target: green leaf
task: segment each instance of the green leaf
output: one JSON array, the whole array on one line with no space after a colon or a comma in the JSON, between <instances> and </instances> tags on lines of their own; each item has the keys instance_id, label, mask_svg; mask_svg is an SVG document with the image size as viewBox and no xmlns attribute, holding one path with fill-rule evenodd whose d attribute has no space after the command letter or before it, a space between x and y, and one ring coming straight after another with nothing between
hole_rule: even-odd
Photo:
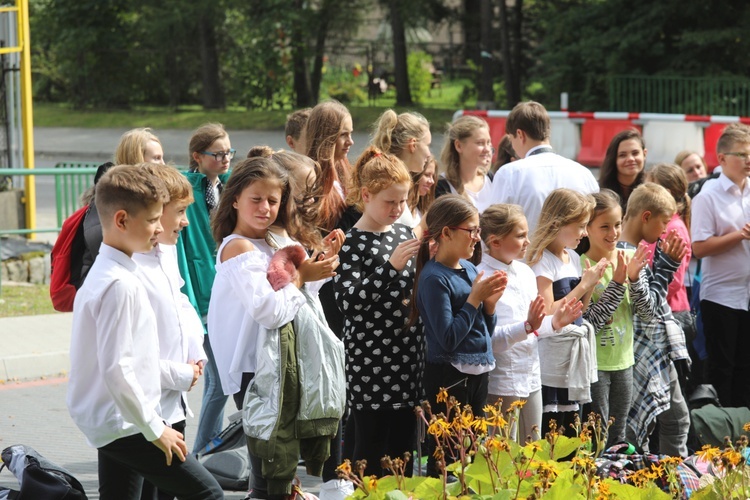
<instances>
[{"instance_id":1,"label":"green leaf","mask_svg":"<svg viewBox=\"0 0 750 500\"><path fill-rule=\"evenodd\" d=\"M388 500L408 500L409 498L405 493L400 490L393 490L385 494L385 499Z\"/></svg>"},{"instance_id":2,"label":"green leaf","mask_svg":"<svg viewBox=\"0 0 750 500\"><path fill-rule=\"evenodd\" d=\"M584 489L582 485L574 481L574 476L575 472L571 469L561 471L550 488L544 496L544 500L570 500L580 498L584 498L584 495L581 493Z\"/></svg>"},{"instance_id":3,"label":"green leaf","mask_svg":"<svg viewBox=\"0 0 750 500\"><path fill-rule=\"evenodd\" d=\"M441 479L429 477L425 479L413 489L414 497L426 499L431 498L433 499L442 497L443 491L443 484Z\"/></svg>"},{"instance_id":4,"label":"green leaf","mask_svg":"<svg viewBox=\"0 0 750 500\"><path fill-rule=\"evenodd\" d=\"M671 496L652 484L646 488L638 488L632 485L620 483L611 479L608 479L604 481L609 487L610 491L617 499L628 500L670 500Z\"/></svg>"}]
</instances>

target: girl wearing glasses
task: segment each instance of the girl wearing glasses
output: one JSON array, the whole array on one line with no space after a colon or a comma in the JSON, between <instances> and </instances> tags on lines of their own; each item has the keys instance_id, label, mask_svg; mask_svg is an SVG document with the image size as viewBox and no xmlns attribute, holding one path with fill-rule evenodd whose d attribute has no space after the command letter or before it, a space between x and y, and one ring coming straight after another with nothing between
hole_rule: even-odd
<instances>
[{"instance_id":1,"label":"girl wearing glasses","mask_svg":"<svg viewBox=\"0 0 750 500\"><path fill-rule=\"evenodd\" d=\"M491 180L487 175L490 169L492 157L494 152L491 141L488 124L480 118L473 116L462 116L449 126L446 132L444 145L441 154L441 162L445 169L445 173L441 177L437 184L436 197L449 193L461 195L471 201L475 207L489 206L492 202L490 198L492 194Z\"/></svg>"},{"instance_id":2,"label":"girl wearing glasses","mask_svg":"<svg viewBox=\"0 0 750 500\"><path fill-rule=\"evenodd\" d=\"M490 337L496 325L495 306L505 288L507 278L505 272L497 271L484 275L470 260L481 250L477 244L480 240L479 214L473 204L464 197L449 194L437 199L426 215L426 233L421 241L418 252L410 324L416 324L418 318L422 320L427 349L424 377L425 395L430 402L434 414L447 412L446 405L437 401L437 394L446 391L465 407L470 407L475 415L482 416L488 392L488 374L495 366ZM437 477L439 470L433 453L435 440L428 440L429 457L427 473ZM434 257L430 259L430 245L434 241L437 248ZM452 454L446 451L446 459Z\"/></svg>"},{"instance_id":3,"label":"girl wearing glasses","mask_svg":"<svg viewBox=\"0 0 750 500\"><path fill-rule=\"evenodd\" d=\"M228 134L221 124L210 123L197 128L189 141L190 169L185 174L192 187L195 202L187 208L187 216L190 223L182 232L177 244L181 276L185 282L184 290L206 325L211 290L215 275L215 253L216 245L211 235L210 222L211 214L218 205L222 187L228 178L230 162L234 155ZM222 390L208 335L204 336L204 348L209 361L206 365L202 405L193 452L201 451L212 437L222 431L223 415L226 398Z\"/></svg>"}]
</instances>

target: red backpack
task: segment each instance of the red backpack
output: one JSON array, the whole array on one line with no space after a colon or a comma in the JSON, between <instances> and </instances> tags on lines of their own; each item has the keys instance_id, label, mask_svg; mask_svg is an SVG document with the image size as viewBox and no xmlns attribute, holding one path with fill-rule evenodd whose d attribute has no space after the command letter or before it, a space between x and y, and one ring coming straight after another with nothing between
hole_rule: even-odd
<instances>
[{"instance_id":1,"label":"red backpack","mask_svg":"<svg viewBox=\"0 0 750 500\"><path fill-rule=\"evenodd\" d=\"M86 205L76 211L65 220L51 252L51 262L50 295L54 309L61 312L69 312L73 310L74 299L80 282L85 244L83 225L84 218L90 206Z\"/></svg>"}]
</instances>

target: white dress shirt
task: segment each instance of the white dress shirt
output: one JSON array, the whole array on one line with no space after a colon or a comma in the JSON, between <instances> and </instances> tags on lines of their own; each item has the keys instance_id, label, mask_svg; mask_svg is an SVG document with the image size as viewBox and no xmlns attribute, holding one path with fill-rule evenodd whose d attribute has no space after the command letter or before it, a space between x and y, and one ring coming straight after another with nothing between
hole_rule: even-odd
<instances>
[{"instance_id":1,"label":"white dress shirt","mask_svg":"<svg viewBox=\"0 0 750 500\"><path fill-rule=\"evenodd\" d=\"M99 448L121 438L141 433L151 442L161 436L165 427L160 408L161 387L160 380L159 347L156 318L143 285L136 275L136 263L125 254L106 244L102 244L98 255L83 285L77 292L74 304L70 354L71 368L68 387L67 404L72 419L81 430L91 446Z\"/></svg>"},{"instance_id":2,"label":"white dress shirt","mask_svg":"<svg viewBox=\"0 0 750 500\"><path fill-rule=\"evenodd\" d=\"M746 179L743 191L723 173L718 178L707 181L693 201L691 211L691 236L693 242L705 241L713 236L722 236L741 229L750 221L750 179ZM743 240L732 248L715 255L704 257L702 261L702 277L700 289L700 299L710 301L737 310L748 310L750 299L750 240Z\"/></svg>"},{"instance_id":3,"label":"white dress shirt","mask_svg":"<svg viewBox=\"0 0 750 500\"><path fill-rule=\"evenodd\" d=\"M519 261L512 261L509 266L485 253L482 257L482 261L477 267L479 271L484 271L486 276L497 270L505 271L509 279L505 291L497 303L495 311L497 319L496 327L492 337L493 352L496 359L496 368L490 373L488 391L492 395L526 397L541 388L541 380L537 336L526 333L525 326L531 301L537 297L536 276L529 266ZM555 333L551 325L551 317L546 315L538 332L539 336L547 336Z\"/></svg>"},{"instance_id":4,"label":"white dress shirt","mask_svg":"<svg viewBox=\"0 0 750 500\"><path fill-rule=\"evenodd\" d=\"M143 283L156 316L160 351L160 364L162 393L161 400L162 416L171 424L185 420L186 413L193 416L187 404L187 391L191 388L194 372L193 367L187 363L189 360L206 362L207 358L203 349L204 331L200 318L187 297L180 290L184 282L179 275L176 246L158 244L151 252L132 255L138 266L136 273Z\"/></svg>"},{"instance_id":5,"label":"white dress shirt","mask_svg":"<svg viewBox=\"0 0 750 500\"><path fill-rule=\"evenodd\" d=\"M492 192L485 202L477 206L481 213L491 204L500 203L520 204L526 217L530 236L536 228L544 201L553 190L560 188L568 188L584 194L591 194L599 191L598 183L589 170L578 163L551 152L533 154L535 147L524 158L505 165L496 172L492 184Z\"/></svg>"},{"instance_id":6,"label":"white dress shirt","mask_svg":"<svg viewBox=\"0 0 750 500\"><path fill-rule=\"evenodd\" d=\"M265 240L247 238L255 247L254 251L244 253L222 262L220 258L224 248L229 241L243 236L232 234L225 238L217 251L216 264L216 275L212 289L208 313L208 332L223 390L226 395L232 395L239 391L243 373L254 373L256 365L256 344L260 326L269 329L279 328L293 319L306 300L298 288L292 283L275 292L267 278L267 271L270 259L274 251Z\"/></svg>"}]
</instances>

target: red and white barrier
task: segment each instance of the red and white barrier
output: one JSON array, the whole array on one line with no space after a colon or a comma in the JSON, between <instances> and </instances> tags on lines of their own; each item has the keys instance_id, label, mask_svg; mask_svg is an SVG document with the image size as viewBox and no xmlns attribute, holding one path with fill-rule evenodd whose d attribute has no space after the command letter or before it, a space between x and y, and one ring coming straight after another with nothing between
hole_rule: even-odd
<instances>
[{"instance_id":1,"label":"red and white barrier","mask_svg":"<svg viewBox=\"0 0 750 500\"><path fill-rule=\"evenodd\" d=\"M642 132L648 150L647 163L673 162L677 153L685 149L695 151L702 155L711 169L718 164L715 151L717 141L726 124L740 122L750 125L750 117L714 115L663 114L655 113L549 111L551 126L551 145L562 156L573 158L586 166L597 167L601 165L609 142L619 131L629 128L636 128ZM497 144L504 134L505 123L510 110L479 111L475 110L459 110L453 116L454 120L463 115L473 115L485 119L489 124L493 143Z\"/></svg>"}]
</instances>

